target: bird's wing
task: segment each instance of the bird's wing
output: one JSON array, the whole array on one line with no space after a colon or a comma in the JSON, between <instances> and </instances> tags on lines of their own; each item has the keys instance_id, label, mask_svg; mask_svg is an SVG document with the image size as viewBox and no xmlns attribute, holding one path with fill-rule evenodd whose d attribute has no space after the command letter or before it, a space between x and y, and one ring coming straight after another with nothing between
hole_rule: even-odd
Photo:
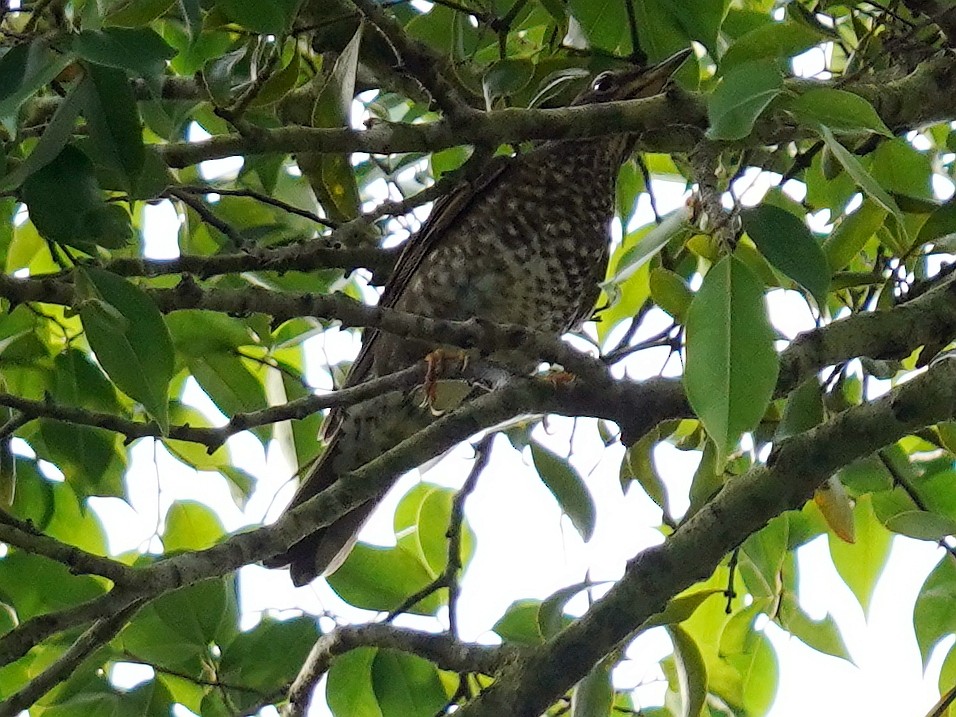
<instances>
[{"instance_id":1,"label":"bird's wing","mask_svg":"<svg viewBox=\"0 0 956 717\"><path fill-rule=\"evenodd\" d=\"M481 174L474 180L441 197L435 204L431 213L419 231L406 243L386 284L378 306L389 308L394 307L408 283L426 257L432 252L446 232L472 204L475 199L500 179L505 172L513 166L514 160L507 157L496 157L491 160ZM343 387L350 387L365 381L372 367L374 346L380 331L369 327L363 333L362 347L347 376ZM328 440L341 423L344 409L333 407L322 428L322 436Z\"/></svg>"}]
</instances>

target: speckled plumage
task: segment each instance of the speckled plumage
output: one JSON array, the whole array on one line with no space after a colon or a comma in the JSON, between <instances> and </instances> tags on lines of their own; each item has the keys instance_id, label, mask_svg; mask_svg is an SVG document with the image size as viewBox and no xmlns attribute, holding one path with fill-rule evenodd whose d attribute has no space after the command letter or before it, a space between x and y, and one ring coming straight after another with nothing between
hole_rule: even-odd
<instances>
[{"instance_id":1,"label":"speckled plumage","mask_svg":"<svg viewBox=\"0 0 956 717\"><path fill-rule=\"evenodd\" d=\"M381 305L430 317L462 320L475 317L498 323L518 323L559 336L590 316L606 269L617 172L630 149L630 140L623 135L580 140L553 141L513 158L495 161L473 185L440 201L420 232L409 241L383 294ZM330 443L322 459L300 488L292 503L297 505L332 484L337 477L364 464L422 428L431 418L429 410L399 391L329 415L326 428ZM273 565L291 564L293 581L300 585L333 568L375 505L373 500L294 546L289 552L269 562ZM399 370L423 358L436 346L369 331L347 381L349 385ZM688 53L646 70L632 69L603 75L575 104L655 95ZM533 363L512 366L521 372L533 369Z\"/></svg>"}]
</instances>

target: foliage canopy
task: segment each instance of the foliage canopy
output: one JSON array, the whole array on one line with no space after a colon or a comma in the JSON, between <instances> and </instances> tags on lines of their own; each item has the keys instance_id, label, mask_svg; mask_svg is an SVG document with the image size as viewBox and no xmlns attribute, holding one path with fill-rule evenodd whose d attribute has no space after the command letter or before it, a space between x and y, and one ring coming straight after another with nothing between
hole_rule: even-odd
<instances>
[{"instance_id":1,"label":"foliage canopy","mask_svg":"<svg viewBox=\"0 0 956 717\"><path fill-rule=\"evenodd\" d=\"M275 704L302 715L318 678L327 673L326 703L338 716L551 714L604 715L640 710L631 692L613 687L610 674L637 631L665 626L674 649L661 663L667 699L643 715L763 715L772 702L778 677L772 646L756 624L762 614L821 653L849 657L835 623L810 619L797 600L796 549L827 534L835 566L865 611L895 533L938 543L946 549L916 601L913 621L923 660L955 630L956 370L943 352L956 335L956 294L949 262L956 226L952 189L956 146L956 28L943 3L905 0L888 4L755 0L441 0L433 3L362 0L39 0L0 8L0 108L4 169L0 184L0 542L0 715L168 714L174 703L202 716L251 714ZM600 512L579 470L533 432L547 413L590 418L576 428L628 447L619 472L623 491L642 491L659 506L664 542L629 562L620 580L574 621L565 605L593 585L572 584L544 600L516 601L495 623L500 647L463 643L453 628L460 577L481 539L461 516L466 494L423 481L402 497L395 518L395 547L359 546L328 584L355 608L441 617L451 628L439 634L375 622L320 633L316 618L268 616L242 631L235 570L279 553L303 534L302 524L333 518L342 503L318 498L270 527L229 534L208 506L183 500L168 506L148 551L112 556L92 497L128 499L138 477L127 473L132 443L155 442L186 466L223 477L241 508L258 485L225 444L238 432L307 466L319 453L320 410L367 398L370 388L315 394L306 377L308 339L335 327L370 327L491 351L514 333L495 326L425 322L365 305L395 260L394 237L415 228L414 211L470 179L490 157L543 139L634 132L637 150L621 170L616 201L623 237L615 242L598 320L585 331L591 354L528 331L522 349L575 375L573 382L515 376L356 473L337 500L361 500L388 479L495 425L536 471L584 541L590 539ZM664 94L649 100L566 109L587 76L625 63L657 61L693 44L696 54ZM789 340L773 328L766 301L782 289L802 297L818 328ZM653 456L662 441L700 456L685 510ZM681 375L633 381L625 369L660 353L680 353ZM153 678L128 691L109 681L112 665L132 662L151 666ZM659 217L654 192L660 181L682 182L687 204ZM178 221L155 247L146 237L154 204L173 208ZM942 716L956 694L956 652L948 654L940 678ZM227 419L223 425L183 399L184 386L196 384ZM407 388L422 382L422 366L388 378ZM474 483L493 443L478 442ZM242 162L224 173L204 163L231 157Z\"/></svg>"}]
</instances>

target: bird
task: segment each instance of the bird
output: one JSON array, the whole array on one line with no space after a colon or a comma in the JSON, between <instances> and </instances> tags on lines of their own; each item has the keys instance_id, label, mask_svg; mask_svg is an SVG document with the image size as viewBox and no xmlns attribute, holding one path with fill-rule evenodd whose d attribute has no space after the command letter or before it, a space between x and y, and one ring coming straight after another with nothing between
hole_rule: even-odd
<instances>
[{"instance_id":1,"label":"bird","mask_svg":"<svg viewBox=\"0 0 956 717\"><path fill-rule=\"evenodd\" d=\"M405 245L382 294L378 305L433 318L460 320L476 318L498 323L517 324L560 336L591 317L609 261L611 221L614 213L616 180L620 167L634 149L635 137L626 133L581 139L548 140L525 152L493 162L475 180L437 201L422 227ZM429 424L431 412L407 391L394 391L350 407L333 409L322 426L327 447L298 489L288 508L297 506ZM378 501L371 499L266 562L268 567L290 566L291 579L298 587L340 567ZM686 49L653 66L633 66L601 73L572 101L572 106L649 97L659 94L693 51ZM360 352L345 381L347 387L412 366L436 349L435 345L366 329ZM538 364L521 362L508 368L528 375Z\"/></svg>"}]
</instances>

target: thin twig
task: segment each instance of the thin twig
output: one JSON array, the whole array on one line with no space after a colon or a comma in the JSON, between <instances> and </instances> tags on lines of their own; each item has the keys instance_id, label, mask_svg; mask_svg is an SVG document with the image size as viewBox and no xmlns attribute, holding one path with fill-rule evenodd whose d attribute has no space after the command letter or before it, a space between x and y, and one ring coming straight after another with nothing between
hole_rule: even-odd
<instances>
[{"instance_id":1,"label":"thin twig","mask_svg":"<svg viewBox=\"0 0 956 717\"><path fill-rule=\"evenodd\" d=\"M33 704L51 689L74 673L80 670L83 663L110 640L126 625L128 620L145 604L145 600L139 598L116 612L104 614L69 647L64 654L38 675L29 680L23 688L0 703L0 717L15 717Z\"/></svg>"},{"instance_id":2,"label":"thin twig","mask_svg":"<svg viewBox=\"0 0 956 717\"><path fill-rule=\"evenodd\" d=\"M241 233L229 224L221 219L203 202L198 200L188 192L183 191L179 188L169 188L164 193L167 197L178 199L195 211L203 221L223 234L237 250L246 246L246 240L242 237Z\"/></svg>"},{"instance_id":3,"label":"thin twig","mask_svg":"<svg viewBox=\"0 0 956 717\"><path fill-rule=\"evenodd\" d=\"M20 520L0 509L0 542L7 543L29 553L46 557L56 561L68 567L73 574L89 574L102 576L110 580L115 584L122 585L131 580L135 570L124 564L106 557L93 554L45 535L28 522Z\"/></svg>"},{"instance_id":4,"label":"thin twig","mask_svg":"<svg viewBox=\"0 0 956 717\"><path fill-rule=\"evenodd\" d=\"M460 592L458 581L458 574L462 567L461 548L461 534L464 516L464 502L476 487L478 478L489 462L491 449L495 434L491 433L482 438L475 446L475 461L465 482L454 498L447 532L448 548L446 565L442 573L430 583L407 598L389 613L384 622L390 622L442 588L447 588L449 592L449 632L453 637L458 637L457 614L457 603Z\"/></svg>"},{"instance_id":5,"label":"thin twig","mask_svg":"<svg viewBox=\"0 0 956 717\"><path fill-rule=\"evenodd\" d=\"M288 213L296 215L330 228L336 228L339 223L319 216L315 213L295 206L283 201L274 198L264 193L251 189L231 189L200 185L183 185L176 187L180 191L207 195L212 194L218 194L224 196L231 196L248 197L260 202L280 209Z\"/></svg>"},{"instance_id":6,"label":"thin twig","mask_svg":"<svg viewBox=\"0 0 956 717\"><path fill-rule=\"evenodd\" d=\"M39 418L106 429L124 435L128 441L146 437L166 438L187 441L207 446L210 452L223 445L230 436L250 429L283 421L304 419L323 409L350 406L386 392L410 387L423 379L425 371L424 364L420 362L405 369L347 388L324 394L307 396L254 412L234 414L224 426L213 428L172 425L165 434L155 422L133 421L114 414L52 403L47 401L36 401L6 393L0 393L0 405L21 411L29 420Z\"/></svg>"}]
</instances>

